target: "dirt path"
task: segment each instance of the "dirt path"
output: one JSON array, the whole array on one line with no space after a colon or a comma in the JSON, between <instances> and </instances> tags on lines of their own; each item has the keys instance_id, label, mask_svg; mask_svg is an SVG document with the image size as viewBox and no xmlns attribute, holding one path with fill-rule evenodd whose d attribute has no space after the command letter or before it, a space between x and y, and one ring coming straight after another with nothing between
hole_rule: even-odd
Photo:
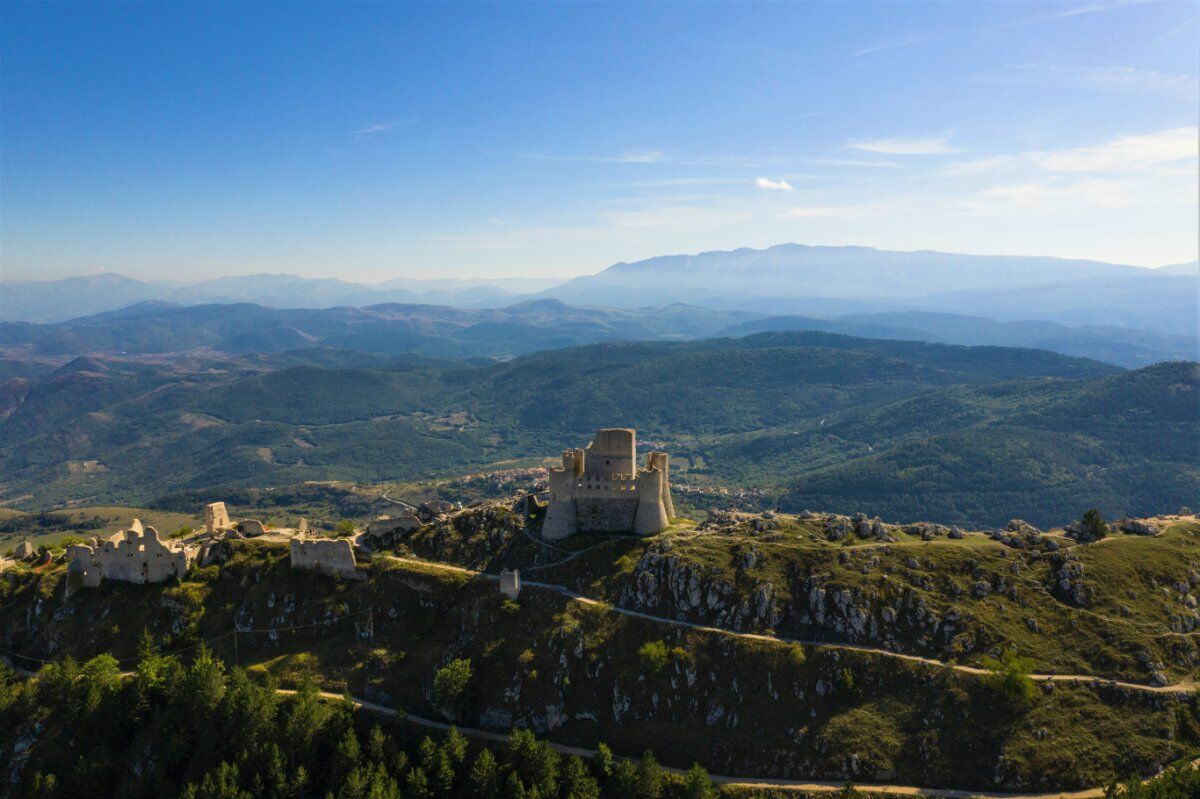
<instances>
[{"instance_id":1,"label":"dirt path","mask_svg":"<svg viewBox=\"0 0 1200 799\"><path fill-rule=\"evenodd\" d=\"M742 632L659 616L618 606L580 594L564 586L545 582L522 580L522 588L530 587L553 591L582 604L598 607L607 611L654 622L714 634L767 642L804 645L819 648L850 650L940 668L949 668L961 673L984 676L989 673L986 669L914 655L900 653L867 645L811 639L800 639L756 633ZM1035 681L1106 686L1159 694L1169 694L1192 691L1198 684L1192 679L1168 686L1155 686L1083 674L1030 674ZM437 569L497 580L498 576L459 566L396 556L388 556L391 560Z\"/></svg>"},{"instance_id":2,"label":"dirt path","mask_svg":"<svg viewBox=\"0 0 1200 799\"><path fill-rule=\"evenodd\" d=\"M1104 796L1104 788L1099 788L1043 793L1012 793L931 788L890 784L854 783L855 789L891 796L937 797L941 799L1097 799ZM833 793L844 789L846 781L818 781L754 778L711 774L709 779L718 784L751 789L772 789L798 792ZM401 719L416 725L447 732L453 725L425 718L351 696L348 700L359 709ZM466 736L499 743L508 743L509 735L486 730L458 726L457 731ZM546 740L547 744L560 754L591 759L596 755L596 750L556 743ZM321 692L320 697L340 702L348 697L330 692ZM686 773L681 769L663 766L664 770L676 774ZM295 691L287 689L276 689L280 694L293 695ZM622 758L636 762L637 758Z\"/></svg>"}]
</instances>

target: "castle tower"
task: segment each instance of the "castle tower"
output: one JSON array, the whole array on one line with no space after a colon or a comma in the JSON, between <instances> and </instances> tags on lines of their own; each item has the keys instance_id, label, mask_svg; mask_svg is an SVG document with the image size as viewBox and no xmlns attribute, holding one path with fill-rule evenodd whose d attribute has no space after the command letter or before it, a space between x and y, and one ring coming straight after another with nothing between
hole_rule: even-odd
<instances>
[{"instance_id":1,"label":"castle tower","mask_svg":"<svg viewBox=\"0 0 1200 799\"><path fill-rule=\"evenodd\" d=\"M632 476L637 472L636 459L636 434L633 429L617 428L609 428L598 431L594 439L586 449L584 468L585 473L594 478L603 479L618 475Z\"/></svg>"},{"instance_id":2,"label":"castle tower","mask_svg":"<svg viewBox=\"0 0 1200 799\"><path fill-rule=\"evenodd\" d=\"M665 474L661 469L654 468L641 471L637 477L638 495L637 509L634 524L634 532L640 535L650 535L658 532L669 526L669 519L662 498L663 493L666 488Z\"/></svg>"},{"instance_id":3,"label":"castle tower","mask_svg":"<svg viewBox=\"0 0 1200 799\"><path fill-rule=\"evenodd\" d=\"M587 448L563 451L561 466L549 469L549 502L542 528L542 538L550 540L560 539L581 532L620 534L631 532L643 535L655 533L668 526L674 512L669 490L669 460L666 453L656 452L647 455L645 468L639 470L636 458L636 432L627 428L606 428L598 431Z\"/></svg>"},{"instance_id":4,"label":"castle tower","mask_svg":"<svg viewBox=\"0 0 1200 799\"><path fill-rule=\"evenodd\" d=\"M577 483L584 473L584 454L582 450L565 450L562 455L562 467L549 470L550 501L543 524L542 537L548 540L555 540L567 537L577 533L575 491Z\"/></svg>"},{"instance_id":5,"label":"castle tower","mask_svg":"<svg viewBox=\"0 0 1200 799\"><path fill-rule=\"evenodd\" d=\"M662 499L668 519L674 519L676 514L670 492L669 467L669 455L665 452L650 452L647 458L647 468L657 468L663 472L662 491Z\"/></svg>"}]
</instances>

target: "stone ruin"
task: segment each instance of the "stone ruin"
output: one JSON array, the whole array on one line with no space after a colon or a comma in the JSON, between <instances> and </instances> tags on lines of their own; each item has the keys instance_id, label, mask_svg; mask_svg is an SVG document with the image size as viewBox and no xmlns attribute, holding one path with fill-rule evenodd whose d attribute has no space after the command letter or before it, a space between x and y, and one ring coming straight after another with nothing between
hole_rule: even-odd
<instances>
[{"instance_id":1,"label":"stone ruin","mask_svg":"<svg viewBox=\"0 0 1200 799\"><path fill-rule=\"evenodd\" d=\"M581 532L653 534L667 527L674 514L669 485L669 456L664 452L647 453L645 468L637 469L636 434L633 429L611 428L598 431L593 441L586 448L563 451L562 466L549 469L550 500L543 525L542 536L551 540L560 539Z\"/></svg>"},{"instance_id":2,"label":"stone ruin","mask_svg":"<svg viewBox=\"0 0 1200 799\"><path fill-rule=\"evenodd\" d=\"M236 530L246 537L256 537L264 535L268 532L267 527L261 521L252 519L242 519L236 525Z\"/></svg>"},{"instance_id":3,"label":"stone ruin","mask_svg":"<svg viewBox=\"0 0 1200 799\"><path fill-rule=\"evenodd\" d=\"M368 523L366 531L371 536L380 537L397 532L410 532L419 528L423 523L415 513L406 513L399 516L381 516Z\"/></svg>"},{"instance_id":4,"label":"stone ruin","mask_svg":"<svg viewBox=\"0 0 1200 799\"><path fill-rule=\"evenodd\" d=\"M105 579L136 583L155 583L183 577L201 548L165 542L160 539L158 531L153 527L143 527L139 520L133 519L128 530L122 530L102 542L93 537L91 545L77 544L67 547L68 571L80 575L83 586L98 586Z\"/></svg>"},{"instance_id":5,"label":"stone ruin","mask_svg":"<svg viewBox=\"0 0 1200 799\"><path fill-rule=\"evenodd\" d=\"M31 542L27 539L17 545L14 551L14 559L19 560L28 560L34 557L36 550Z\"/></svg>"},{"instance_id":6,"label":"stone ruin","mask_svg":"<svg viewBox=\"0 0 1200 799\"><path fill-rule=\"evenodd\" d=\"M519 597L521 587L519 571L515 570L501 570L499 577L499 590L502 595L511 600L516 601Z\"/></svg>"},{"instance_id":7,"label":"stone ruin","mask_svg":"<svg viewBox=\"0 0 1200 799\"><path fill-rule=\"evenodd\" d=\"M205 528L207 533L213 534L227 530L233 527L230 520L226 506L224 502L216 502L208 504L205 508Z\"/></svg>"},{"instance_id":8,"label":"stone ruin","mask_svg":"<svg viewBox=\"0 0 1200 799\"><path fill-rule=\"evenodd\" d=\"M346 578L352 578L357 574L355 557L352 544L348 539L292 538L290 542L290 564L292 568L311 570L330 575Z\"/></svg>"}]
</instances>

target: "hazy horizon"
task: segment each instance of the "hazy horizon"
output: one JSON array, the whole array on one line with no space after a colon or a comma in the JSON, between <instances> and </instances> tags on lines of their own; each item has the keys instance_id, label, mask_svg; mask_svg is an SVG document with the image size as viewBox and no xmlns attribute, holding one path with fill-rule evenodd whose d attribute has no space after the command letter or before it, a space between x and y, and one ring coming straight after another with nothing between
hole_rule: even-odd
<instances>
[{"instance_id":1,"label":"hazy horizon","mask_svg":"<svg viewBox=\"0 0 1200 799\"><path fill-rule=\"evenodd\" d=\"M658 255L769 246L782 242L1001 255L1038 255L1150 266L1192 261L1197 252L1200 13L1192 3L1093 3L698 5L326 5L250 4L3 4L0 127L0 277L13 281L112 272L144 280L193 280L275 272L369 283L398 278L567 278Z\"/></svg>"},{"instance_id":2,"label":"hazy horizon","mask_svg":"<svg viewBox=\"0 0 1200 799\"><path fill-rule=\"evenodd\" d=\"M475 277L462 276L397 274L365 280L353 280L334 272L300 275L294 272L276 271L216 273L194 278L178 278L153 275L141 276L116 270L103 269L46 277L10 278L0 273L0 282L17 283L51 282L58 280L112 275L151 283L158 282L185 285L217 280L259 277L295 277L314 280L341 280L345 282L376 287L403 281L418 283L481 283L490 282L498 284L526 282L552 285L579 277L593 275L621 263L631 263L663 256L699 256L703 252L682 252L658 253L630 261L609 263L592 270L563 276L510 274L487 275ZM1091 261L1139 268L1151 271L1192 263L1197 259L1148 265L1089 259L1062 258L1066 260ZM781 242L761 248L732 248L708 252L720 252L741 249L763 250L785 245L860 248L865 245L849 244L805 245L801 242ZM1001 256L996 253L978 253L960 252L952 254L985 257ZM1038 253L1016 254L1016 256L1043 257ZM946 252L931 249L898 252Z\"/></svg>"}]
</instances>

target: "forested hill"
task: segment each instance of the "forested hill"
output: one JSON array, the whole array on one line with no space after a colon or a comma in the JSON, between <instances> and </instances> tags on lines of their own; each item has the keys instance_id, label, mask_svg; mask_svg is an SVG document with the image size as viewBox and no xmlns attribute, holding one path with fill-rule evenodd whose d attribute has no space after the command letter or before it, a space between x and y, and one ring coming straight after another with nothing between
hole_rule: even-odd
<instances>
[{"instance_id":1,"label":"forested hill","mask_svg":"<svg viewBox=\"0 0 1200 799\"><path fill-rule=\"evenodd\" d=\"M178 490L224 486L275 485L313 479L388 480L453 474L507 459L544 457L585 442L599 426L627 425L679 457L676 473L681 481L762 487L786 504L992 526L1017 515L1041 524L1062 523L1094 504L1109 514L1150 512L1198 503L1200 432L1195 424L1198 365L1179 362L1132 371L1043 351L864 339L824 333L784 332L689 342L619 342L538 353L497 364L449 364L415 359L387 362L324 349L242 357L203 355L153 361L100 357L78 360L44 377L14 377L0 385L0 498L19 508L73 501L143 503Z\"/></svg>"}]
</instances>

